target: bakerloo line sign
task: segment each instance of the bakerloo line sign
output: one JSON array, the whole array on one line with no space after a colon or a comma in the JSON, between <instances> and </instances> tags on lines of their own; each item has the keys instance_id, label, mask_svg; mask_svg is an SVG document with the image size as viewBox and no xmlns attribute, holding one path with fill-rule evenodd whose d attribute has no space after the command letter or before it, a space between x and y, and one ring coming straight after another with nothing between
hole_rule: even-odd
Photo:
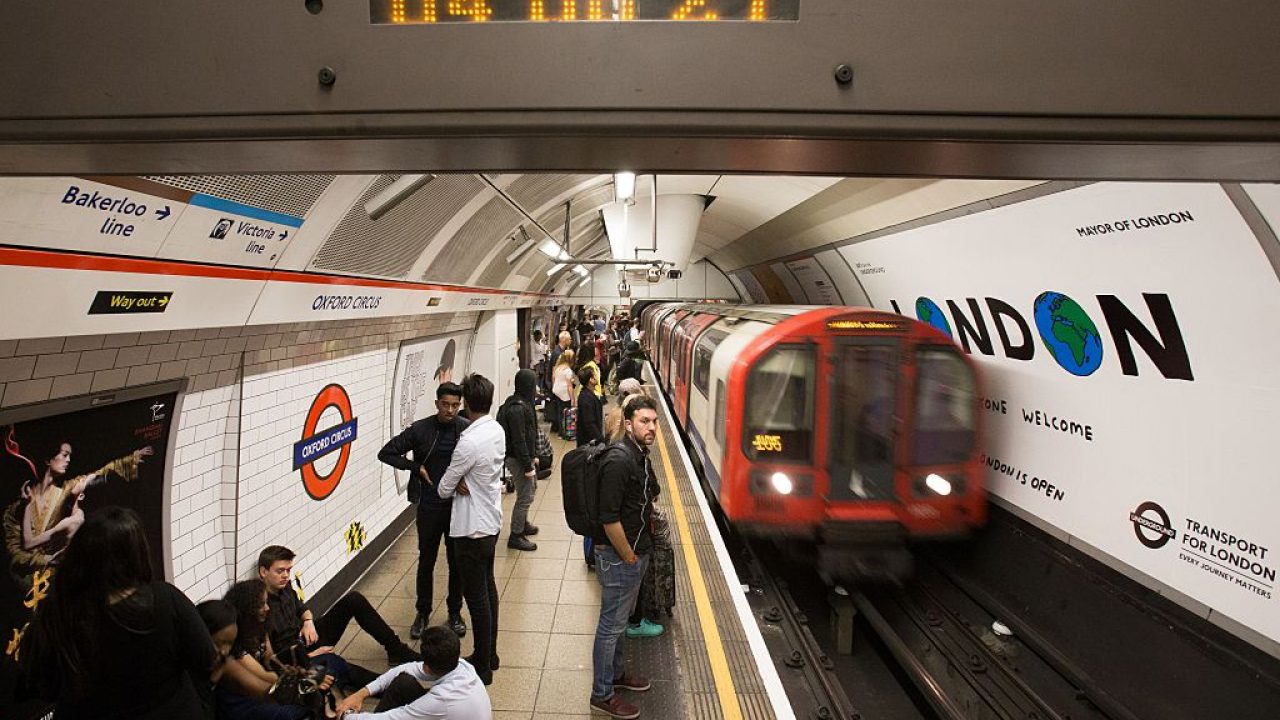
<instances>
[{"instance_id":1,"label":"bakerloo line sign","mask_svg":"<svg viewBox=\"0 0 1280 720\"><path fill-rule=\"evenodd\" d=\"M1035 356L1037 335L1056 363L1074 376L1090 376L1101 366L1104 350L1102 334L1091 316L1072 298L1060 292L1044 291L1031 304L1036 336L1026 318L1010 303L991 297L985 298L985 307L975 298L965 298L966 309L954 300L946 300L947 313L932 299L922 296L915 301L915 317L955 339L966 352L995 356L996 348L987 319L989 314L1004 355L1011 360L1030 361ZM1096 298L1124 375L1139 376L1139 370L1133 346L1137 345L1166 379L1194 381L1194 377L1182 334L1169 295L1162 293L1142 293L1151 320L1150 327L1115 295L1099 294ZM889 300L894 311L904 315L897 300ZM1011 324L1019 334L1016 343L1010 334ZM947 314L956 323L954 331Z\"/></svg>"}]
</instances>

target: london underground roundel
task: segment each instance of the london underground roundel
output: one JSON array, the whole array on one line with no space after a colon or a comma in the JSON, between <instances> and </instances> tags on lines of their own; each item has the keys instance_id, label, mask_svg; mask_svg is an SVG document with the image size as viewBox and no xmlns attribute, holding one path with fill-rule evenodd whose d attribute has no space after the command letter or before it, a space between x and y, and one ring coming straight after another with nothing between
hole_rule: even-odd
<instances>
[{"instance_id":1,"label":"london underground roundel","mask_svg":"<svg viewBox=\"0 0 1280 720\"><path fill-rule=\"evenodd\" d=\"M353 413L351 401L344 388L337 384L330 384L323 388L312 402L303 427L302 439L293 445L293 469L300 471L304 487L309 496L316 500L322 500L332 494L341 480L349 461L352 443L357 437L357 419ZM336 409L341 423L321 429L320 423L326 411ZM316 466L318 460L335 452L339 453L336 461L327 471L319 470Z\"/></svg>"}]
</instances>

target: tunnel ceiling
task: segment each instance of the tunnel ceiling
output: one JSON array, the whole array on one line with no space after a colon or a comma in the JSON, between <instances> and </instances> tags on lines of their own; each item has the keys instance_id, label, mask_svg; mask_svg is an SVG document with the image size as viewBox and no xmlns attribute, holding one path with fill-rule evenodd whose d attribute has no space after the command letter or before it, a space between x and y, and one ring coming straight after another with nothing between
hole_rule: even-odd
<instances>
[{"instance_id":1,"label":"tunnel ceiling","mask_svg":"<svg viewBox=\"0 0 1280 720\"><path fill-rule=\"evenodd\" d=\"M615 200L613 175L606 174L441 174L404 199L376 221L371 219L364 205L402 176L398 175L346 176L324 175L288 175L148 176L156 182L304 216L317 230L296 269L369 277L542 291L554 286L557 274L547 274L556 263L537 249L549 233L559 244L565 241L566 207L568 214L568 248L574 259L608 259L610 249L600 209ZM727 272L748 264L801 252L867 230L909 221L935 211L1026 187L1025 181L843 179L834 177L733 175L657 175L657 194L697 194L710 199L701 221L690 261L708 259ZM637 178L636 197L648 197L653 191L653 175Z\"/></svg>"}]
</instances>

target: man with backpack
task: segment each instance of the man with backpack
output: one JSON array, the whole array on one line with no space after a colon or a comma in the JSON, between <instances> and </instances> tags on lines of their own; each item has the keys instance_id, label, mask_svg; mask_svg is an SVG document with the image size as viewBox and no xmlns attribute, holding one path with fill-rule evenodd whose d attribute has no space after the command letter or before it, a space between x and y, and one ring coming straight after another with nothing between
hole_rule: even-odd
<instances>
[{"instance_id":1,"label":"man with backpack","mask_svg":"<svg viewBox=\"0 0 1280 720\"><path fill-rule=\"evenodd\" d=\"M660 491L649 455L657 430L657 406L652 398L640 395L625 406L623 416L624 434L619 441L600 452L594 468L597 522L593 531L596 572L602 587L601 607L593 650L593 682L590 706L613 717L628 720L639 717L639 709L619 696L615 690L646 691L652 686L648 679L633 672L624 672L621 639L638 596L653 541L651 528L654 502Z\"/></svg>"},{"instance_id":2,"label":"man with backpack","mask_svg":"<svg viewBox=\"0 0 1280 720\"><path fill-rule=\"evenodd\" d=\"M537 422L534 407L537 379L536 373L528 369L520 369L514 380L515 390L499 409L496 418L505 432L506 446L505 466L509 475L514 478L517 496L512 513L507 547L523 551L535 551L538 546L526 537L538 533L538 528L527 520L528 512L535 499L537 466Z\"/></svg>"}]
</instances>

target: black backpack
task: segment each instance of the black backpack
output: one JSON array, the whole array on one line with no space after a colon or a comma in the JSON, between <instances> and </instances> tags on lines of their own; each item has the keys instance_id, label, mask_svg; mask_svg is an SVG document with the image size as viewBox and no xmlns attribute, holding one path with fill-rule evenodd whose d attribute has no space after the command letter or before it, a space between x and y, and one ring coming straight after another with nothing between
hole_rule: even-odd
<instances>
[{"instance_id":1,"label":"black backpack","mask_svg":"<svg viewBox=\"0 0 1280 720\"><path fill-rule=\"evenodd\" d=\"M594 441L588 445L576 448L565 455L561 462L561 473L563 504L567 524L574 533L587 537L600 537L604 535L603 528L598 519L599 472L602 461L612 446Z\"/></svg>"}]
</instances>

